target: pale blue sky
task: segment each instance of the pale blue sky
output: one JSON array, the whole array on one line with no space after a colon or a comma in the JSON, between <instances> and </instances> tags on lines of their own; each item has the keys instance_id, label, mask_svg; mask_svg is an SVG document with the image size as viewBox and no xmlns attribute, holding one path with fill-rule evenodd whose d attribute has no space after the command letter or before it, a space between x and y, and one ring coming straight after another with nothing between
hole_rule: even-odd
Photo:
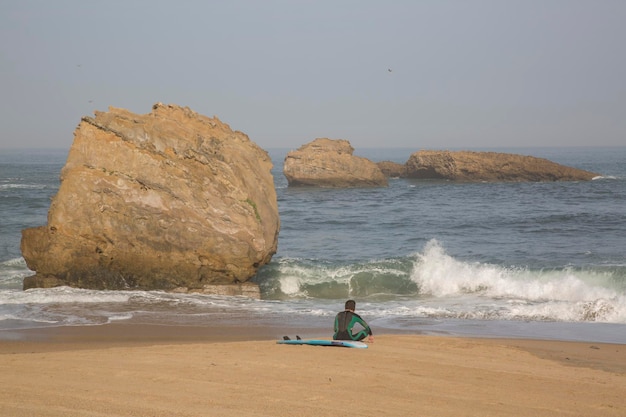
<instances>
[{"instance_id":1,"label":"pale blue sky","mask_svg":"<svg viewBox=\"0 0 626 417\"><path fill-rule=\"evenodd\" d=\"M113 106L147 114L155 102L179 104L209 116L215 115L265 148L295 148L318 137L348 139L355 148L375 147L446 148L626 145L626 0L546 0L316 1L238 0L216 1L172 1L0 0L0 147L70 147L79 118Z\"/></svg>"}]
</instances>

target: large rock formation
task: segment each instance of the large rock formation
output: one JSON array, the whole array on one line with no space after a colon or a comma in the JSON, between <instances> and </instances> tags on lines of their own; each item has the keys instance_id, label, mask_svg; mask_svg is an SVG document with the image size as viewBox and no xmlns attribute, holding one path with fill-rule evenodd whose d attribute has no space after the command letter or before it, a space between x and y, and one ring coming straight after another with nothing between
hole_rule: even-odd
<instances>
[{"instance_id":1,"label":"large rock formation","mask_svg":"<svg viewBox=\"0 0 626 417\"><path fill-rule=\"evenodd\" d=\"M325 138L319 138L302 146L298 150L289 152L285 158L283 172L288 181L289 186L342 187L369 187L386 186L388 182L386 177L375 163L365 158L352 155L354 150L347 140L333 140Z\"/></svg>"},{"instance_id":2,"label":"large rock formation","mask_svg":"<svg viewBox=\"0 0 626 417\"><path fill-rule=\"evenodd\" d=\"M123 109L110 108L108 112L96 112L94 117L84 117L74 133L75 138L62 172L60 187L50 206L47 226L23 230L21 248L28 267L37 274L24 280L24 288L62 285L98 289L158 289L182 291L208 289L217 284L232 284L243 291L248 287L242 284L254 276L259 267L269 262L277 247L279 218L270 157L243 133L234 131L217 119L200 115L187 108L157 103L149 114L138 115Z\"/></svg>"},{"instance_id":3,"label":"large rock formation","mask_svg":"<svg viewBox=\"0 0 626 417\"><path fill-rule=\"evenodd\" d=\"M513 154L489 152L449 151L427 151L423 150L412 154L406 164L406 176L410 178L431 179L443 179L461 181L512 181L516 182L533 181L563 181L590 180L599 175L591 172L561 165L543 158Z\"/></svg>"}]
</instances>

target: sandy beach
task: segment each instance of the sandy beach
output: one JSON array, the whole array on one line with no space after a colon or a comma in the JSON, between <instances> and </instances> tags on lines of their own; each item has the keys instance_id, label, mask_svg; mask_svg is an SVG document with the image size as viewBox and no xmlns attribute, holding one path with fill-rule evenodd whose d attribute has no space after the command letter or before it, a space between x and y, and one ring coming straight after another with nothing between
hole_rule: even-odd
<instances>
[{"instance_id":1,"label":"sandy beach","mask_svg":"<svg viewBox=\"0 0 626 417\"><path fill-rule=\"evenodd\" d=\"M4 417L167 416L315 416L338 414L372 416L626 416L626 345L545 341L461 338L394 334L378 335L368 349L278 345L272 337L279 329L252 328L244 332L223 328L170 327L116 324L112 325L5 334L0 344L0 415Z\"/></svg>"}]
</instances>

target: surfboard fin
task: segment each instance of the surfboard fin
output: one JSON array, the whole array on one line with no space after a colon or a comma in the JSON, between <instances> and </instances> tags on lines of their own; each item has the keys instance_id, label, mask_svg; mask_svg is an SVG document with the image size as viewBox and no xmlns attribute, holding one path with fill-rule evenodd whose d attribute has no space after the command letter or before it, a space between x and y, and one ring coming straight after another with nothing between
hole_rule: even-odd
<instances>
[{"instance_id":1,"label":"surfboard fin","mask_svg":"<svg viewBox=\"0 0 626 417\"><path fill-rule=\"evenodd\" d=\"M283 340L292 340L287 336L283 336Z\"/></svg>"},{"instance_id":2,"label":"surfboard fin","mask_svg":"<svg viewBox=\"0 0 626 417\"><path fill-rule=\"evenodd\" d=\"M298 340L302 340L300 336L298 335L296 335L296 339Z\"/></svg>"}]
</instances>

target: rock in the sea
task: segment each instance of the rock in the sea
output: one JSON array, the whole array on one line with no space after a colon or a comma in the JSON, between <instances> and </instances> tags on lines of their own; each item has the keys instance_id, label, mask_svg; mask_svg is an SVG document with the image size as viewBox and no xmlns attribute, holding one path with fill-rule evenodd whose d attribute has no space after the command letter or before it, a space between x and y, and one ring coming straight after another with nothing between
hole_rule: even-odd
<instances>
[{"instance_id":1,"label":"rock in the sea","mask_svg":"<svg viewBox=\"0 0 626 417\"><path fill-rule=\"evenodd\" d=\"M459 181L499 181L522 182L563 181L590 180L599 175L591 172L561 165L543 158L513 154L489 152L452 151L429 151L423 150L412 154L406 164L406 174L409 178L432 179L443 179Z\"/></svg>"},{"instance_id":2,"label":"rock in the sea","mask_svg":"<svg viewBox=\"0 0 626 417\"><path fill-rule=\"evenodd\" d=\"M302 146L298 150L289 152L285 158L283 172L288 181L289 186L307 186L337 188L348 187L375 187L388 185L387 178L375 163L365 158L352 155L354 150L347 140L335 140L324 138L319 138Z\"/></svg>"},{"instance_id":3,"label":"rock in the sea","mask_svg":"<svg viewBox=\"0 0 626 417\"><path fill-rule=\"evenodd\" d=\"M381 171L386 177L391 178L403 178L407 176L406 171L406 165L400 163L389 161L383 161L379 162L376 162Z\"/></svg>"},{"instance_id":4,"label":"rock in the sea","mask_svg":"<svg viewBox=\"0 0 626 417\"><path fill-rule=\"evenodd\" d=\"M21 250L28 267L37 274L24 280L24 288L65 285L93 289L157 289L183 291L195 291L221 284L240 286L254 276L259 267L269 262L276 251L280 224L270 156L243 134L216 119L197 114L188 108L157 103L149 114L139 115L123 109L110 108L108 112L96 112L94 117L84 117L74 133L75 138L62 172L60 187L50 206L47 226L23 230Z\"/></svg>"}]
</instances>

